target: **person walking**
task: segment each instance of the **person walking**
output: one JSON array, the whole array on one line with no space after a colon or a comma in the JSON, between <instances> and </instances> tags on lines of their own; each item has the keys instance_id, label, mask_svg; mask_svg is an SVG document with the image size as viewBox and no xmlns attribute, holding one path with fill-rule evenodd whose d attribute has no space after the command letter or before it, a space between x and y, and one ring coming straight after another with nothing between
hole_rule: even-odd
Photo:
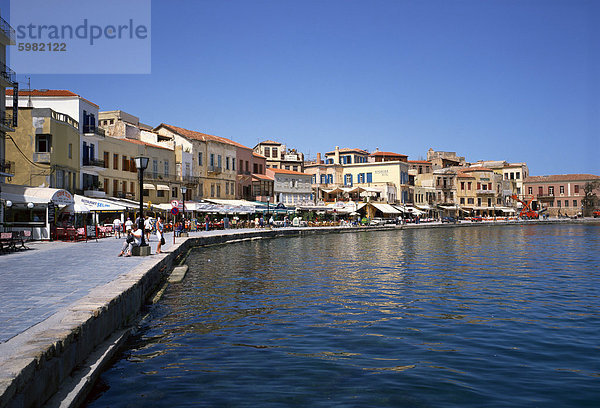
<instances>
[{"instance_id":1,"label":"person walking","mask_svg":"<svg viewBox=\"0 0 600 408\"><path fill-rule=\"evenodd\" d=\"M162 253L161 252L162 245L164 241L163 235L164 225L163 227L162 221L160 217L158 217L156 221L156 234L158 242L156 253L158 254Z\"/></svg>"},{"instance_id":2,"label":"person walking","mask_svg":"<svg viewBox=\"0 0 600 408\"><path fill-rule=\"evenodd\" d=\"M130 218L129 216L125 222L125 232L128 233L131 231L133 223Z\"/></svg>"},{"instance_id":3,"label":"person walking","mask_svg":"<svg viewBox=\"0 0 600 408\"><path fill-rule=\"evenodd\" d=\"M144 222L144 228L146 236L148 242L150 242L150 236L152 229L152 219L148 216L146 216Z\"/></svg>"},{"instance_id":4,"label":"person walking","mask_svg":"<svg viewBox=\"0 0 600 408\"><path fill-rule=\"evenodd\" d=\"M113 224L114 234L116 239L120 239L121 237L121 221L118 217L114 219Z\"/></svg>"},{"instance_id":5,"label":"person walking","mask_svg":"<svg viewBox=\"0 0 600 408\"><path fill-rule=\"evenodd\" d=\"M205 230L208 231L209 231L210 218L208 214L205 217Z\"/></svg>"}]
</instances>

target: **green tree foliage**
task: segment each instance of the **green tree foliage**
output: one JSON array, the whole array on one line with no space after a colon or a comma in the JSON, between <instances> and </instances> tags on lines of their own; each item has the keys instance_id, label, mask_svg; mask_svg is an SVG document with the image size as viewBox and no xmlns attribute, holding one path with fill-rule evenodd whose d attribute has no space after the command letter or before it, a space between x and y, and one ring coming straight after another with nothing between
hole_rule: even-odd
<instances>
[{"instance_id":1,"label":"green tree foliage","mask_svg":"<svg viewBox=\"0 0 600 408\"><path fill-rule=\"evenodd\" d=\"M584 187L584 198L582 199L583 211L583 216L590 216L592 212L598 204L598 199L597 195L594 190L600 189L600 181L593 181L591 182L587 182Z\"/></svg>"}]
</instances>

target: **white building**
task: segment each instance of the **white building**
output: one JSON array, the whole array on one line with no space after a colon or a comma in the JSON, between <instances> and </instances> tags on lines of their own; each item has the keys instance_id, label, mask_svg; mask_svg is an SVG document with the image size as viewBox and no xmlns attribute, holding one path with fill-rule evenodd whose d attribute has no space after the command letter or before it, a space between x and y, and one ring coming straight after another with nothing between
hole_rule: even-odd
<instances>
[{"instance_id":1,"label":"white building","mask_svg":"<svg viewBox=\"0 0 600 408\"><path fill-rule=\"evenodd\" d=\"M312 175L291 170L268 168L266 170L266 176L273 178L274 182L273 193L275 198L274 203L281 203L287 206L292 205L308 204L312 203L312 187L311 183Z\"/></svg>"},{"instance_id":2,"label":"white building","mask_svg":"<svg viewBox=\"0 0 600 408\"><path fill-rule=\"evenodd\" d=\"M100 177L104 167L104 161L99 159L99 150L98 141L105 139L104 131L98 127L98 115L99 107L95 104L77 94L67 90L24 90L19 92L19 107L50 108L57 112L63 113L78 121L80 133L80 178L79 183L85 195L94 196L101 196L105 194L100 189ZM9 89L6 93L6 106L12 106L13 92Z\"/></svg>"}]
</instances>

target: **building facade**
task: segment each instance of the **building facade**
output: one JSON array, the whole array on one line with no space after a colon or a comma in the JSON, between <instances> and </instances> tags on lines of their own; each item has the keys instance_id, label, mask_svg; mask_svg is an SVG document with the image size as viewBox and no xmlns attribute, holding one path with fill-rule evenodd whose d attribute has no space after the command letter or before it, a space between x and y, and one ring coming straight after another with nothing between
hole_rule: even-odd
<instances>
[{"instance_id":1,"label":"building facade","mask_svg":"<svg viewBox=\"0 0 600 408\"><path fill-rule=\"evenodd\" d=\"M7 154L14 159L15 164L14 175L9 183L35 187L48 187L67 190L73 194L79 189L80 158L79 141L79 125L77 121L67 115L60 113L48 108L20 108L18 112L19 117L17 126L14 132L10 132L10 140L6 145ZM12 115L12 107L6 111Z\"/></svg>"},{"instance_id":2,"label":"building facade","mask_svg":"<svg viewBox=\"0 0 600 408\"><path fill-rule=\"evenodd\" d=\"M266 158L266 164L267 168L282 169L303 172L304 170L304 154L294 149L288 149L286 145L275 141L267 140L258 144L253 148L254 152L258 153Z\"/></svg>"},{"instance_id":3,"label":"building facade","mask_svg":"<svg viewBox=\"0 0 600 408\"><path fill-rule=\"evenodd\" d=\"M313 200L312 196L311 175L291 170L271 168L267 168L265 175L273 179L273 187L274 203L278 204L281 203L287 206L306 204L310 204Z\"/></svg>"},{"instance_id":4,"label":"building facade","mask_svg":"<svg viewBox=\"0 0 600 408\"><path fill-rule=\"evenodd\" d=\"M583 212L582 201L585 196L584 190L586 183L593 182L600 182L600 176L588 174L565 174L563 175L535 176L528 176L524 181L525 197L525 201L532 200L533 209L538 211L545 208L549 216L575 216ZM596 188L595 193L600 198L600 188Z\"/></svg>"},{"instance_id":5,"label":"building facade","mask_svg":"<svg viewBox=\"0 0 600 408\"><path fill-rule=\"evenodd\" d=\"M97 122L99 106L68 90L24 90L19 93L18 107L48 108L71 117L79 124L80 138L79 150L80 166L79 192L89 196L103 196L104 194L100 187L101 174L103 170L103 161L99 156L99 142L105 138L104 131L99 127ZM7 90L6 103L9 107L13 102L13 90Z\"/></svg>"}]
</instances>

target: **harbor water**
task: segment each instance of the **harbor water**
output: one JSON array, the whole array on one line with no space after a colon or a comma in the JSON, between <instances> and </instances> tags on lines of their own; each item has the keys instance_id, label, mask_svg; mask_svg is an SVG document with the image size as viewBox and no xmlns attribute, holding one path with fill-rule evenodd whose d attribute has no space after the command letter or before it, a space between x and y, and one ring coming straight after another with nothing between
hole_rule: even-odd
<instances>
[{"instance_id":1,"label":"harbor water","mask_svg":"<svg viewBox=\"0 0 600 408\"><path fill-rule=\"evenodd\" d=\"M188 258L189 272L182 284L170 284L160 302L151 307L139 330L113 365L101 377L87 407L182 407L187 406L226 407L566 407L598 407L600 395L600 225L534 225L480 226L467 228L440 228L316 235L251 241L193 249Z\"/></svg>"}]
</instances>

